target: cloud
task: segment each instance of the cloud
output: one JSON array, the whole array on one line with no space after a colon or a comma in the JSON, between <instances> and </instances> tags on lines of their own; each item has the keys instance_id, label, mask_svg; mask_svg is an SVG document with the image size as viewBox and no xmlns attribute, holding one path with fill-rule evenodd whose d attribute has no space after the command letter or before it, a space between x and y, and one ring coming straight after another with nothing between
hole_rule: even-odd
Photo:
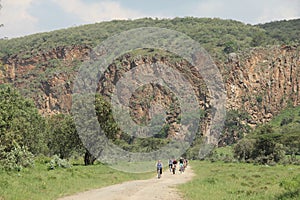
<instances>
[{"instance_id":1,"label":"cloud","mask_svg":"<svg viewBox=\"0 0 300 200\"><path fill-rule=\"evenodd\" d=\"M253 24L262 23L278 20L287 19L300 18L300 0L286 0L283 4L281 0L263 0L265 1L257 0L246 1L234 0L229 0L225 1L221 0L212 0L210 1L200 1L192 14L199 17L216 17L228 19L233 19Z\"/></svg>"},{"instance_id":2,"label":"cloud","mask_svg":"<svg viewBox=\"0 0 300 200\"><path fill-rule=\"evenodd\" d=\"M113 1L104 1L93 3L84 3L83 0L52 0L64 10L69 13L75 15L85 22L89 23L97 21L105 21L115 19L130 19L137 18L142 16L142 14L136 11L121 7L122 6L118 3Z\"/></svg>"},{"instance_id":3,"label":"cloud","mask_svg":"<svg viewBox=\"0 0 300 200\"><path fill-rule=\"evenodd\" d=\"M36 23L39 21L28 13L28 9L34 0L7 0L5 1L1 1L2 7L0 11L0 23L4 23L4 27L0 27L0 38L7 37L5 36L14 37L29 34L36 31Z\"/></svg>"},{"instance_id":4,"label":"cloud","mask_svg":"<svg viewBox=\"0 0 300 200\"><path fill-rule=\"evenodd\" d=\"M268 5L263 6L261 13L257 19L257 21L261 23L266 22L278 20L283 19L292 19L299 18L300 16L300 1L296 0L286 0L283 4L281 0L276 0L272 2L272 5L270 1L269 7Z\"/></svg>"}]
</instances>

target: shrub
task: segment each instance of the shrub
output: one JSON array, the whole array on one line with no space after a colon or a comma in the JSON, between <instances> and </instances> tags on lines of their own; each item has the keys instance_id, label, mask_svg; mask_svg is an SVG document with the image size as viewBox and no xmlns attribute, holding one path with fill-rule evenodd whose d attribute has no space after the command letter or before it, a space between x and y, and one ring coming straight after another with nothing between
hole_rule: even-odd
<instances>
[{"instance_id":1,"label":"shrub","mask_svg":"<svg viewBox=\"0 0 300 200\"><path fill-rule=\"evenodd\" d=\"M293 121L293 118L289 117L287 118L283 118L280 124L280 126L282 126L287 125Z\"/></svg>"},{"instance_id":2,"label":"shrub","mask_svg":"<svg viewBox=\"0 0 300 200\"><path fill-rule=\"evenodd\" d=\"M274 164L278 162L284 158L285 154L284 146L281 144L276 142L269 138L262 137L255 140L256 139L246 139L240 140L234 148L234 157L238 159L240 161L255 162L261 164Z\"/></svg>"},{"instance_id":3,"label":"shrub","mask_svg":"<svg viewBox=\"0 0 300 200\"><path fill-rule=\"evenodd\" d=\"M73 166L65 159L61 159L59 156L55 155L54 155L48 165L48 170L53 170L57 168L70 168Z\"/></svg>"},{"instance_id":4,"label":"shrub","mask_svg":"<svg viewBox=\"0 0 300 200\"><path fill-rule=\"evenodd\" d=\"M240 161L244 161L248 160L252 158L252 156L254 149L255 140L251 139L244 139L242 140L241 140L235 145L233 150L234 152L234 157L238 159Z\"/></svg>"},{"instance_id":5,"label":"shrub","mask_svg":"<svg viewBox=\"0 0 300 200\"><path fill-rule=\"evenodd\" d=\"M26 147L22 146L23 147L20 146L16 143L14 143L13 148L8 152L2 150L5 148L1 148L1 152L0 153L1 161L0 161L5 170L13 170L20 171L25 167L33 167L34 165L34 157L33 155Z\"/></svg>"}]
</instances>

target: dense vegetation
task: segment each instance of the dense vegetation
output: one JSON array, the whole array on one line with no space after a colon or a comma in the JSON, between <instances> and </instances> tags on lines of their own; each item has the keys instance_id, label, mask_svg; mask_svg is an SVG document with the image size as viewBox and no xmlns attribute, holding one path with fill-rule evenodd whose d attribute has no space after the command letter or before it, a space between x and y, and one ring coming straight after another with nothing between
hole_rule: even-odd
<instances>
[{"instance_id":1,"label":"dense vegetation","mask_svg":"<svg viewBox=\"0 0 300 200\"><path fill-rule=\"evenodd\" d=\"M299 160L296 159L296 155L300 155L300 106L296 107L291 107L283 111L279 115L272 119L271 123L260 125L243 139L238 142L234 147L235 157L239 160L250 162L256 162L264 164L266 163L270 164L279 162L279 161L299 164ZM289 155L288 161L285 156L285 155Z\"/></svg>"},{"instance_id":2,"label":"dense vegetation","mask_svg":"<svg viewBox=\"0 0 300 200\"><path fill-rule=\"evenodd\" d=\"M8 85L1 85L0 90L0 164L0 168L3 168L7 170L15 170L20 171L24 167L31 167L34 163L34 156L42 155L47 156L59 155L61 159L70 158L75 155L82 153L82 144L76 132L75 126L71 116L62 114L50 117L44 117L39 114L32 100L22 97L18 91Z\"/></svg>"},{"instance_id":3,"label":"dense vegetation","mask_svg":"<svg viewBox=\"0 0 300 200\"><path fill-rule=\"evenodd\" d=\"M65 114L60 114L44 117L39 114L32 101L21 96L19 92L8 85L1 85L0 90L0 129L1 133L0 138L0 162L2 167L8 170L15 170L20 171L24 167L32 166L34 162L34 156L44 155L49 157L54 156L59 156L52 161L54 166L63 164L66 159L70 159L76 157L85 157L85 164L93 164L95 160L84 147L79 137L72 116ZM110 104L100 95L96 95L95 102L95 107L99 122L107 137L116 144L128 151L135 152L149 152L157 149L161 146L164 146L168 141L165 137L161 138L157 136L153 138L136 138L128 135L122 132L114 121ZM162 132L161 134L167 135Z\"/></svg>"},{"instance_id":4,"label":"dense vegetation","mask_svg":"<svg viewBox=\"0 0 300 200\"><path fill-rule=\"evenodd\" d=\"M160 27L179 31L186 34L198 42L215 57L220 58L223 53L228 53L249 47L270 45L295 42L299 42L299 19L292 21L291 23L279 22L256 26L247 25L237 21L206 18L199 18L188 17L184 18L164 19L158 19L146 18L134 20L114 20L110 22L103 22L94 24L75 27L49 32L35 34L24 37L6 40L6 39L0 40L0 57L6 57L17 54L23 54L24 58L40 51L46 51L61 46L86 45L93 47L112 35L135 28L148 27ZM280 23L285 24L282 27ZM279 34L284 37L278 37Z\"/></svg>"},{"instance_id":5,"label":"dense vegetation","mask_svg":"<svg viewBox=\"0 0 300 200\"><path fill-rule=\"evenodd\" d=\"M299 19L295 19L293 20L285 20L273 22L262 24L257 25L257 26L266 30L266 35L267 35L279 41L284 44L300 43L299 29L300 25L300 21Z\"/></svg>"}]
</instances>

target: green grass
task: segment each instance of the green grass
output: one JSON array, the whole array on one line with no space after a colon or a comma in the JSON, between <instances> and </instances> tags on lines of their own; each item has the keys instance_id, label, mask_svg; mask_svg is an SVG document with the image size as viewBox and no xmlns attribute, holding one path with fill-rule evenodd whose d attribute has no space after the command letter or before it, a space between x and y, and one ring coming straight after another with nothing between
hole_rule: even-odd
<instances>
[{"instance_id":1,"label":"green grass","mask_svg":"<svg viewBox=\"0 0 300 200\"><path fill-rule=\"evenodd\" d=\"M274 129L279 129L277 127L281 127L281 124L284 119L288 119L292 120L289 122L292 124L299 124L300 122L300 106L295 106L297 107L290 107L282 111L270 121L270 125L272 125L272 126L277 128Z\"/></svg>"},{"instance_id":2,"label":"green grass","mask_svg":"<svg viewBox=\"0 0 300 200\"><path fill-rule=\"evenodd\" d=\"M249 200L266 199L284 199L278 197L284 197L287 191L285 191L283 187L280 187L280 183L285 180L289 180L300 174L300 166L291 165L287 166L279 165L271 167L269 166L255 165L243 163L230 163L216 162L212 163L208 161L192 161L191 164L196 175L192 181L178 187L184 195L184 199L191 200L202 200L213 199L226 200L245 199ZM299 198L298 196L293 199Z\"/></svg>"},{"instance_id":3,"label":"green grass","mask_svg":"<svg viewBox=\"0 0 300 200\"><path fill-rule=\"evenodd\" d=\"M46 164L41 164L37 163L35 167L30 169L26 169L20 172L10 172L0 171L0 200L38 200L42 199L45 200L56 199L60 197L95 188L98 188L126 181L142 179L153 177L155 173L143 173L137 174L120 172L103 165L99 164L91 166L86 166L78 165L68 169L59 168L54 170L47 170Z\"/></svg>"}]
</instances>

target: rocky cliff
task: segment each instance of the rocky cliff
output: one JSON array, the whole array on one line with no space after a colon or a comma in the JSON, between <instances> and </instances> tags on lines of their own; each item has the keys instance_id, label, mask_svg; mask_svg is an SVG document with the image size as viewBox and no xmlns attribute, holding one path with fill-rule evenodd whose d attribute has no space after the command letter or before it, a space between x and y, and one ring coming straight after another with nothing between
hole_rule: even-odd
<instances>
[{"instance_id":1,"label":"rocky cliff","mask_svg":"<svg viewBox=\"0 0 300 200\"><path fill-rule=\"evenodd\" d=\"M255 126L255 124L268 121L282 109L289 105L300 105L300 96L299 92L300 84L300 65L299 46L274 46L269 48L255 48L242 53L231 53L226 61L215 61L222 74L227 92L227 108L242 110L250 114L252 119L247 122ZM83 61L89 59L89 54L91 50L88 46L73 46L71 47L58 47L47 52L39 51L36 53L29 53L16 55L1 59L0 64L0 84L7 83L11 83L21 91L26 96L33 98L41 113L48 115L62 112L65 113L70 111L71 105L71 97L73 80L80 65ZM185 61L180 60L171 61L168 57L156 55L157 56L145 56L135 57L126 55L118 59L118 63L122 65L124 71L116 69L116 64L111 64L106 72L105 79L102 84L99 84L99 91L106 95L110 93L117 77L119 77L127 70L140 65L158 62L172 67L180 71L191 71L191 66ZM144 90L145 96L137 93L140 99L149 99L149 95L152 96L151 103L156 102L166 105L171 103L171 97L167 97L169 93L158 87L153 85L148 85ZM209 108L209 100L207 92L200 76L192 72L186 74L192 83L199 99L200 104L203 109ZM136 103L132 109L135 116L140 120L149 113L149 110L143 108L142 104ZM175 118L178 113L176 110L173 114ZM176 127L175 121L173 124Z\"/></svg>"},{"instance_id":2,"label":"rocky cliff","mask_svg":"<svg viewBox=\"0 0 300 200\"><path fill-rule=\"evenodd\" d=\"M255 125L256 123L260 123L268 121L282 109L289 105L295 106L300 104L300 96L299 92L300 84L300 67L299 46L280 46L282 47L259 48L253 49L248 52L241 54L230 54L227 62L223 63L220 65L226 86L228 99L227 104L227 109L241 109L249 113L252 119L249 123Z\"/></svg>"}]
</instances>

